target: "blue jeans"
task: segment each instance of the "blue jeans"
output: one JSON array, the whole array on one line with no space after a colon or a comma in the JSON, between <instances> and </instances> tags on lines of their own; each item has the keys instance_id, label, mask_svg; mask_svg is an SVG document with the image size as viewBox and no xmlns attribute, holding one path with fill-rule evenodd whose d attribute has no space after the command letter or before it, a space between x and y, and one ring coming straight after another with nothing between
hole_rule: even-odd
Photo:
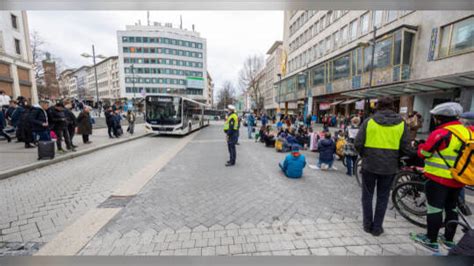
<instances>
[{"instance_id":1,"label":"blue jeans","mask_svg":"<svg viewBox=\"0 0 474 266\"><path fill-rule=\"evenodd\" d=\"M317 165L320 169L322 164L327 164L328 166L328 168L332 168L332 167L334 160L322 160L320 158L317 164Z\"/></svg>"},{"instance_id":2,"label":"blue jeans","mask_svg":"<svg viewBox=\"0 0 474 266\"><path fill-rule=\"evenodd\" d=\"M345 156L345 158L344 158L346 161L347 170L346 174L350 176L352 176L355 166L358 156Z\"/></svg>"},{"instance_id":3,"label":"blue jeans","mask_svg":"<svg viewBox=\"0 0 474 266\"><path fill-rule=\"evenodd\" d=\"M35 142L36 141L51 141L51 137L50 132L49 130L42 130L44 131L39 131L33 132Z\"/></svg>"},{"instance_id":4,"label":"blue jeans","mask_svg":"<svg viewBox=\"0 0 474 266\"><path fill-rule=\"evenodd\" d=\"M247 126L248 132L248 138L251 139L252 139L253 126Z\"/></svg>"}]
</instances>

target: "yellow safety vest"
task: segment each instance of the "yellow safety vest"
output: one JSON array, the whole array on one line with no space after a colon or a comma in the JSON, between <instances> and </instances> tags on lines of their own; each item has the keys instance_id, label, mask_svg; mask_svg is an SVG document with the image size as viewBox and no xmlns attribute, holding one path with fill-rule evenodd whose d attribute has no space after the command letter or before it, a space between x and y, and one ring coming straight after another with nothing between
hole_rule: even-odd
<instances>
[{"instance_id":1,"label":"yellow safety vest","mask_svg":"<svg viewBox=\"0 0 474 266\"><path fill-rule=\"evenodd\" d=\"M230 130L229 129L230 122L231 118L233 121L234 119L233 130L238 130L238 117L236 113L231 113L233 114L230 114L225 122L224 127L224 131Z\"/></svg>"},{"instance_id":2,"label":"yellow safety vest","mask_svg":"<svg viewBox=\"0 0 474 266\"><path fill-rule=\"evenodd\" d=\"M450 169L450 167L453 167L458 156L458 153L461 147L462 143L456 136L452 135L449 145L441 151L432 153L422 150L421 149L421 153L426 156L424 169L425 173L431 174L440 177L448 179L453 179ZM468 138L470 137L469 130L462 125L453 125L445 128L454 128L461 133L463 137ZM446 162L450 166L446 165Z\"/></svg>"},{"instance_id":3,"label":"yellow safety vest","mask_svg":"<svg viewBox=\"0 0 474 266\"><path fill-rule=\"evenodd\" d=\"M387 126L378 124L375 120L371 118L367 124L366 133L365 143L364 147L371 148L384 149L395 150L399 150L400 146L401 139L403 135L404 131L404 123L403 121L396 125Z\"/></svg>"}]
</instances>

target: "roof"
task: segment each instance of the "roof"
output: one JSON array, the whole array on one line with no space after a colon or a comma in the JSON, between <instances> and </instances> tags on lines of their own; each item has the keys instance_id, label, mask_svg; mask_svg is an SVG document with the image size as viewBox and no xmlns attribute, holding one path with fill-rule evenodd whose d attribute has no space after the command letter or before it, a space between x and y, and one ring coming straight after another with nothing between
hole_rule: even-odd
<instances>
[{"instance_id":1,"label":"roof","mask_svg":"<svg viewBox=\"0 0 474 266\"><path fill-rule=\"evenodd\" d=\"M271 47L267 52L268 55L272 54L279 46L283 44L283 42L281 41L275 41Z\"/></svg>"}]
</instances>

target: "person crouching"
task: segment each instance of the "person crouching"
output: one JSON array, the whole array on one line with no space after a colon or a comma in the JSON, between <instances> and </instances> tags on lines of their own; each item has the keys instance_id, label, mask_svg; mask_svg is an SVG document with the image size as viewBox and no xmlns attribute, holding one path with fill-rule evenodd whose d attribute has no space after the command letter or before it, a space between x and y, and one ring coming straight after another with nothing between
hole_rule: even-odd
<instances>
[{"instance_id":1,"label":"person crouching","mask_svg":"<svg viewBox=\"0 0 474 266\"><path fill-rule=\"evenodd\" d=\"M299 152L299 146L297 145L293 145L290 154L286 156L285 160L281 163L279 163L279 165L286 177L291 178L299 178L302 176L304 167L306 166L306 163L305 156Z\"/></svg>"}]
</instances>

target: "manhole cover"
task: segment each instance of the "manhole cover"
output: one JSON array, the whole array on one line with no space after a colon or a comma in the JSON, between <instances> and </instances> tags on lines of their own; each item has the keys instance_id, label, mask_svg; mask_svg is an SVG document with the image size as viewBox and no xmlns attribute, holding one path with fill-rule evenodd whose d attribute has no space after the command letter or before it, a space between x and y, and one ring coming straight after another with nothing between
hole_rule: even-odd
<instances>
[{"instance_id":1,"label":"manhole cover","mask_svg":"<svg viewBox=\"0 0 474 266\"><path fill-rule=\"evenodd\" d=\"M99 205L98 208L122 208L126 206L135 196L113 196L115 195L111 196Z\"/></svg>"}]
</instances>

